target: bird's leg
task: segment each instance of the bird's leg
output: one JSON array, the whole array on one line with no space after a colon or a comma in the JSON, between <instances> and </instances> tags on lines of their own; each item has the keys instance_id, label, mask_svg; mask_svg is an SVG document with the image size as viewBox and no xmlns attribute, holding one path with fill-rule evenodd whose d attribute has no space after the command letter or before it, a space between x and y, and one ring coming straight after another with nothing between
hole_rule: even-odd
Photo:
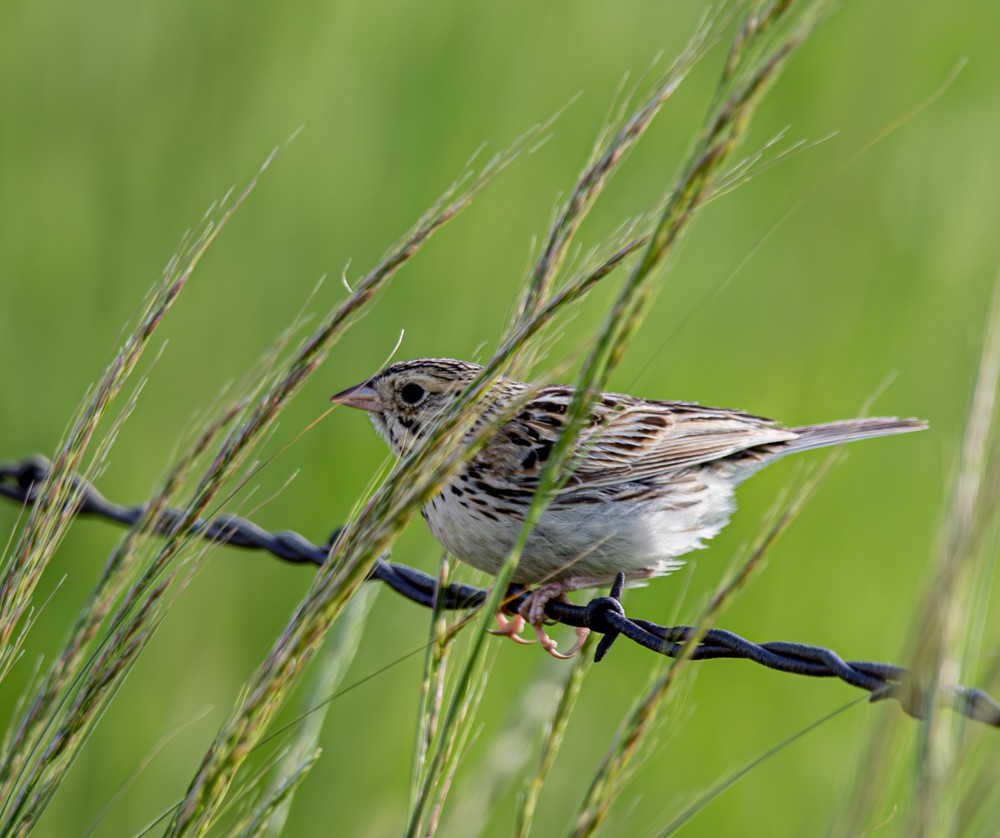
<instances>
[{"instance_id":1,"label":"bird's leg","mask_svg":"<svg viewBox=\"0 0 1000 838\"><path fill-rule=\"evenodd\" d=\"M573 646L565 653L557 651L557 642L548 635L542 625L531 624L540 645L551 656L561 660L568 660L574 657L581 648L589 635L590 631L587 627L576 627L575 631L577 639Z\"/></svg>"},{"instance_id":2,"label":"bird's leg","mask_svg":"<svg viewBox=\"0 0 1000 838\"><path fill-rule=\"evenodd\" d=\"M557 642L548 635L543 626L548 620L545 610L547 603L554 599L566 600L566 593L575 590L607 584L610 578L593 576L573 576L540 585L528 594L517 615L509 619L499 611L496 616L499 629L490 632L494 634L507 636L521 644L528 644L533 642L520 637L526 623L532 627L542 648L551 655L559 659L568 659L573 657L582 647L589 634L589 629L582 627L575 627L576 641L570 650L565 653L557 651ZM653 571L639 571L628 574L629 579L643 579L653 575Z\"/></svg>"},{"instance_id":3,"label":"bird's leg","mask_svg":"<svg viewBox=\"0 0 1000 838\"><path fill-rule=\"evenodd\" d=\"M556 651L557 642L549 637L543 626L547 620L545 608L550 600L559 599L566 601L566 592L604 582L606 580L587 577L572 577L541 585L529 594L527 600L521 608L521 615L533 628L543 649L554 657L561 659L571 659L582 647L589 633L589 629L582 627L575 628L577 640L571 649L565 653Z\"/></svg>"}]
</instances>

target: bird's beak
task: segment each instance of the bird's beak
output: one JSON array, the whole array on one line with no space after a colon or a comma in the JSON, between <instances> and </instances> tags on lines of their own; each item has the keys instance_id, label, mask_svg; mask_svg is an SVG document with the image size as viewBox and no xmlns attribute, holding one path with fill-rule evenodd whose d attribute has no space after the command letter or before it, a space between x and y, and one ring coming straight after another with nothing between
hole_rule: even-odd
<instances>
[{"instance_id":1,"label":"bird's beak","mask_svg":"<svg viewBox=\"0 0 1000 838\"><path fill-rule=\"evenodd\" d=\"M377 391L366 382L347 389L331 397L331 402L371 412L379 412L382 408L382 404Z\"/></svg>"}]
</instances>

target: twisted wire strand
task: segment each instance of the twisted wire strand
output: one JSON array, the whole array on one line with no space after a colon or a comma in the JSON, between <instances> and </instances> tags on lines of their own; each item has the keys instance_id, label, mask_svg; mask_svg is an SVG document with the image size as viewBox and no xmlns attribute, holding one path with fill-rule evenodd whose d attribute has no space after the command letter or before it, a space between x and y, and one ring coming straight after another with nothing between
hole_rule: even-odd
<instances>
[{"instance_id":1,"label":"twisted wire strand","mask_svg":"<svg viewBox=\"0 0 1000 838\"><path fill-rule=\"evenodd\" d=\"M867 661L846 661L830 649L791 642L754 643L726 630L708 629L689 655L691 660L743 659L777 671L812 677L835 678L870 693L872 702L891 698L899 702L904 711L915 718L925 718L929 711L926 692L922 692L903 666ZM575 627L585 627L603 636L595 653L595 661L602 660L620 635L654 652L675 658L685 654L686 644L696 630L689 626L661 626L648 620L628 618L621 602L625 574L619 574L608 596L596 597L584 606L551 599L545 612L552 621ZM293 531L268 532L248 520L232 515L221 515L196 523L194 531L201 538L230 546L265 551L289 563L322 566L341 529L335 530L326 543L319 546ZM446 609L466 609L481 606L486 600L486 590L455 582L440 590L436 578L413 568L378 558L367 578L381 581L401 595L425 607L434 607L436 600ZM49 470L49 460L37 455L16 463L0 464L0 495L23 505L32 505ZM77 478L75 514L96 517L133 527L144 517L145 505L126 507L108 501L90 482ZM971 719L1000 728L1000 705L982 690L955 685L942 691L948 706ZM158 534L168 534L182 517L180 510L164 509L152 526ZM514 614L528 594L518 586L512 586L503 608Z\"/></svg>"}]
</instances>

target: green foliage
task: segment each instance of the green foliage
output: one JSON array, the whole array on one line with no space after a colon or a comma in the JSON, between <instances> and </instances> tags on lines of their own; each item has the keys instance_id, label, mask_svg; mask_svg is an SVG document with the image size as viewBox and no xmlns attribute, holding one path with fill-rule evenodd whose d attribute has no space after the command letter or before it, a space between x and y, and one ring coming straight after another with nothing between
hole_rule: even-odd
<instances>
[{"instance_id":1,"label":"green foliage","mask_svg":"<svg viewBox=\"0 0 1000 838\"><path fill-rule=\"evenodd\" d=\"M354 834L465 833L459 814L474 801L485 834L611 831L653 835L696 812L685 834L733 834L755 824L773 834L859 833L885 823L882 834L987 832L999 816L994 734L938 713L919 726L890 703L854 706L765 762L773 749L854 696L847 688L719 662L676 667L622 643L600 667L565 664L483 634L489 614L454 622L383 594L365 620L354 596L372 559L391 544L395 559L430 570L439 551L413 518L416 503L468 454L451 444L415 452L366 495L385 453L361 416L325 412L326 396L378 369L405 328L399 356L448 355L644 395L742 407L796 424L850 416L895 373L875 412L929 418L930 433L861 445L830 475L781 541L725 573L794 472L780 464L745 487L734 524L685 570L627 594L628 611L665 623L711 620L751 638L824 643L851 657L914 663L927 684L962 682L1000 692L990 644L1000 627L987 608L996 543L992 434L995 349L983 356L971 428L960 455L995 268L999 126L995 104L999 11L979 2L844 4L801 46L813 7L762 3L750 27L738 2L702 19L703 6L652 2L555 4L292 4L255 9L188 2L124 7L101 0L78 7L41 1L10 10L0 31L0 350L8 360L0 409L1 458L61 450L61 470L93 473L110 498L182 505L193 518L225 509L321 539L337 524L355 521L332 566L316 576L265 557L201 545L181 529L171 540L70 521L57 494L31 514L0 506L0 530L12 533L0 626L0 700L13 759L0 774L5 825L43 835L133 833L163 816L151 829ZM203 244L220 231L214 211L170 263L148 310L139 306L178 237L216 196L253 177L263 157L304 124L203 258ZM337 683L323 729L298 717ZM306 665L332 623L332 657ZM470 413L460 409L441 437L458 441ZM935 98L963 57L969 64ZM640 76L661 49L669 59ZM15 708L22 692L45 700Z\"/></svg>"}]
</instances>

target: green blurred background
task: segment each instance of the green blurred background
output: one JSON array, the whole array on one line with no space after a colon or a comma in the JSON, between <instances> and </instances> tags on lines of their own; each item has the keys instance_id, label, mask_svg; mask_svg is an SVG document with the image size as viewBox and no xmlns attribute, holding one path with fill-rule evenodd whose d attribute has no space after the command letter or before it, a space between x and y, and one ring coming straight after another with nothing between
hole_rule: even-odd
<instances>
[{"instance_id":1,"label":"green blurred background","mask_svg":"<svg viewBox=\"0 0 1000 838\"><path fill-rule=\"evenodd\" d=\"M515 164L403 271L286 411L268 450L275 452L327 408L326 396L375 371L405 328L401 357L481 355L494 347L537 237L583 165L627 71L637 82L658 52L678 53L705 4L640 0L564 3L243 3L13 0L0 11L0 460L50 451L180 237L231 184L246 182L272 147L305 125L210 252L161 330L169 343L115 449L100 488L117 501L147 498L188 430L228 380L241 379L297 312L320 275L330 274L314 308L325 311L343 297L339 273L362 274L458 174L479 145L493 153L582 93L553 127L549 143ZM930 433L855 446L719 624L751 638L830 644L846 657L901 661L929 565L969 397L998 250L1000 114L1000 6L981 0L943 2L846 2L795 58L759 114L748 150L787 127L790 139L838 135L707 207L664 276L662 290L613 385L640 395L739 407L799 424L853 416L890 373L897 373L874 412L929 418ZM38 835L81 834L162 737L211 708L167 743L109 812L97 834L130 834L178 799L245 679L283 626L309 582L310 571L256 555L217 548L173 610L40 824ZM288 834L395 835L403 828L421 656L385 668L425 639L428 614L382 591L347 683L377 674L332 704L322 741L326 753L300 789ZM616 834L646 834L695 792L855 695L846 685L788 677L736 662L704 663L613 816ZM752 774L692 822L686 834L819 834L842 805L867 736L898 708L862 705L835 719ZM298 471L297 480L252 514L265 527L296 529L318 540L345 517L386 453L363 417L339 410L298 440L262 473L251 509ZM590 677L540 808L537 835L561 833L622 715L650 677L653 656L622 644ZM718 69L714 55L666 110L583 231L591 244L662 193L699 124ZM735 522L683 572L628 594L629 611L662 622L690 620L735 550L752 536L796 465L785 461L743 487ZM525 758L530 738L496 750L496 736L520 709L527 686L560 677L566 665L498 639L497 664L481 710L483 730L456 781L456 801ZM81 522L56 557L39 597L61 582L28 641L28 654L0 695L4 721L38 657L53 653L118 535L110 526ZM397 546L394 558L430 571L438 549L418 521ZM553 360L572 351L600 318L606 294L597 294L553 349ZM940 99L870 149L870 140L931 96L964 56L969 64ZM509 834L514 797L509 792L485 826L489 835ZM17 510L0 505L0 534L16 527ZM468 835L468 825L452 821L447 834ZM753 250L736 279L715 292Z\"/></svg>"}]
</instances>

